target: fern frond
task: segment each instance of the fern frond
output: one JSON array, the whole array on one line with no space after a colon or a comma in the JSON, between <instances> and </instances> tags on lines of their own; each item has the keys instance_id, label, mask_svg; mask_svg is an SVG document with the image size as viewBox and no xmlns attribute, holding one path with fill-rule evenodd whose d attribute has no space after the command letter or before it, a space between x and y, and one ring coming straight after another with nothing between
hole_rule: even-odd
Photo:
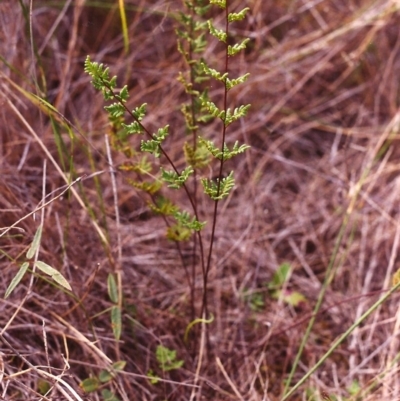
<instances>
[{"instance_id":1,"label":"fern frond","mask_svg":"<svg viewBox=\"0 0 400 401\"><path fill-rule=\"evenodd\" d=\"M226 177L220 180L217 178L215 181L207 179L201 179L201 180L205 193L210 196L211 199L215 200L220 200L228 196L235 184L235 181L233 177L233 171Z\"/></svg>"}]
</instances>

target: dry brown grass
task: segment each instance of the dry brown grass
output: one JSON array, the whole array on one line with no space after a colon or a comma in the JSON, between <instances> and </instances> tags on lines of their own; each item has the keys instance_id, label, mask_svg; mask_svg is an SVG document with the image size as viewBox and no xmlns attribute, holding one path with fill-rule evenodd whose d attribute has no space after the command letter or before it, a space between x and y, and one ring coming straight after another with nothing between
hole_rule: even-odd
<instances>
[{"instance_id":1,"label":"dry brown grass","mask_svg":"<svg viewBox=\"0 0 400 401\"><path fill-rule=\"evenodd\" d=\"M40 384L47 379L55 389L45 399L79 399L55 377L60 377L81 395L79 382L119 359L127 361L126 370L110 386L121 400L189 400L195 383L201 387L198 400L281 400L286 378L317 299L345 213L350 219L335 264L335 274L292 383L296 383L328 349L331 343L387 289L399 263L399 148L400 4L393 0L248 1L252 15L236 27L237 35L252 37L251 46L235 65L239 73L251 72L251 79L232 93L235 103L252 103L250 115L230 130L230 141L239 140L253 146L249 152L237 159L238 189L221 207L208 295L215 320L209 327L210 346L199 376L195 379L199 345L193 338L187 346L182 339L190 318L189 289L176 252L164 238L163 222L146 211L144 199L131 188L122 174L116 176L121 224L116 224L104 139L108 124L101 98L95 94L82 70L86 54L106 64L131 88L131 105L149 102L148 123L152 128L170 124L175 144L170 143L172 156L179 161L183 122L177 110L184 93L175 77L183 66L176 49L173 21L166 12L174 12L181 2L126 0L129 10L130 54L124 56L117 1L108 1L111 8L88 5L81 1L33 1L33 13L24 17L18 1L0 2L0 197L1 227L8 227L34 210L41 202L44 179L46 195L64 186L72 165L66 155L73 157L74 177L98 173L43 210L44 227L40 258L60 270L72 285L76 300L46 281L24 279L9 299L0 301L1 348L0 353L0 399L40 400ZM399 325L398 300L395 296L366 320L291 399L307 399L312 389L345 400L400 400L397 366ZM41 219L41 212L26 218L0 239L2 294L16 273ZM108 312L107 275L117 268L119 260L123 269L124 327L120 345L113 338ZM270 298L266 285L280 264L286 261L294 268L288 287L304 294L309 302L296 308ZM152 386L145 377L151 368L158 374L155 350L159 343L177 350L185 368L163 374L164 381ZM73 125L70 137L60 116L54 123L20 89L45 96ZM55 144L55 124L66 145L62 161ZM347 388L357 381L363 394L351 398ZM256 293L264 301L255 311L250 307ZM210 48L208 56L218 63L217 49ZM113 162L118 165L124 159L115 152ZM101 396L93 392L88 399L97 400ZM28 37L31 23L33 41ZM106 233L103 242L98 232Z\"/></svg>"}]
</instances>

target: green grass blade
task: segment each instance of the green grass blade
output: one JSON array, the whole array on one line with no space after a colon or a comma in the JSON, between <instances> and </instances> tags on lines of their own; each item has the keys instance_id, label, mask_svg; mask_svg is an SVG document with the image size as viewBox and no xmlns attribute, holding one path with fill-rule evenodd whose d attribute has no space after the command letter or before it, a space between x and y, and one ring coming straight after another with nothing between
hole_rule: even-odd
<instances>
[{"instance_id":1,"label":"green grass blade","mask_svg":"<svg viewBox=\"0 0 400 401\"><path fill-rule=\"evenodd\" d=\"M396 285L391 288L388 292L368 309L356 322L351 325L349 329L344 333L335 341L331 347L325 354L295 385L284 396L281 401L288 399L312 374L318 369L333 352L359 325L381 305L396 291L400 288L400 280Z\"/></svg>"},{"instance_id":2,"label":"green grass blade","mask_svg":"<svg viewBox=\"0 0 400 401\"><path fill-rule=\"evenodd\" d=\"M37 261L36 263L35 261L35 266L44 273L48 275L56 282L60 285L68 290L72 291L72 289L70 285L63 275L55 269L49 265L41 261Z\"/></svg>"},{"instance_id":3,"label":"green grass blade","mask_svg":"<svg viewBox=\"0 0 400 401\"><path fill-rule=\"evenodd\" d=\"M24 262L21 266L18 272L14 278L12 280L5 293L4 299L5 298L6 299L12 292L16 287L22 279L26 272L29 266L29 264L28 262Z\"/></svg>"},{"instance_id":4,"label":"green grass blade","mask_svg":"<svg viewBox=\"0 0 400 401\"><path fill-rule=\"evenodd\" d=\"M108 291L109 297L112 302L116 304L118 303L118 290L115 279L113 275L114 274L109 274L108 279Z\"/></svg>"},{"instance_id":5,"label":"green grass blade","mask_svg":"<svg viewBox=\"0 0 400 401\"><path fill-rule=\"evenodd\" d=\"M117 341L120 339L122 330L122 324L121 311L120 307L114 305L111 309L111 320L114 337Z\"/></svg>"},{"instance_id":6,"label":"green grass blade","mask_svg":"<svg viewBox=\"0 0 400 401\"><path fill-rule=\"evenodd\" d=\"M35 234L34 238L30 247L26 255L27 259L32 259L40 245L41 238L42 232L42 225L40 225L37 230Z\"/></svg>"},{"instance_id":7,"label":"green grass blade","mask_svg":"<svg viewBox=\"0 0 400 401\"><path fill-rule=\"evenodd\" d=\"M122 30L124 42L124 50L125 54L128 54L129 50L129 41L127 23L126 12L125 7L124 0L119 0L119 7L121 19Z\"/></svg>"}]
</instances>

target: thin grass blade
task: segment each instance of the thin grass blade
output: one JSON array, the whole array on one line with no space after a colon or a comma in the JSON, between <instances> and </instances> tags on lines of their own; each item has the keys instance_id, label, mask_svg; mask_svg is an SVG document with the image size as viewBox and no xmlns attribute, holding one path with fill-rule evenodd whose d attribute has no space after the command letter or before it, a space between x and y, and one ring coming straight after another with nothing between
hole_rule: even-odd
<instances>
[{"instance_id":1,"label":"thin grass blade","mask_svg":"<svg viewBox=\"0 0 400 401\"><path fill-rule=\"evenodd\" d=\"M63 287L71 291L72 291L72 289L70 285L63 275L55 269L49 265L41 261L37 261L36 263L35 261L35 266L44 273L48 275L56 282Z\"/></svg>"},{"instance_id":2,"label":"thin grass blade","mask_svg":"<svg viewBox=\"0 0 400 401\"><path fill-rule=\"evenodd\" d=\"M22 279L26 272L29 266L29 264L28 262L24 262L21 266L18 272L14 278L12 280L5 293L4 299L5 298L6 299L12 292L16 287Z\"/></svg>"},{"instance_id":3,"label":"thin grass blade","mask_svg":"<svg viewBox=\"0 0 400 401\"><path fill-rule=\"evenodd\" d=\"M42 225L40 225L37 230L35 234L34 238L30 247L26 255L27 259L32 259L40 245L41 238L42 232Z\"/></svg>"}]
</instances>

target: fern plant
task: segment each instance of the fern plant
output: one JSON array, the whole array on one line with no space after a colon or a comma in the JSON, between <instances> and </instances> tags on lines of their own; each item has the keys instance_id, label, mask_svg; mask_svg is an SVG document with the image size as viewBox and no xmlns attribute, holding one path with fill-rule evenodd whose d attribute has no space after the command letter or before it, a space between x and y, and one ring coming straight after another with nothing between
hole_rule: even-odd
<instances>
[{"instance_id":1,"label":"fern plant","mask_svg":"<svg viewBox=\"0 0 400 401\"><path fill-rule=\"evenodd\" d=\"M128 180L133 187L142 191L148 195L150 210L163 217L167 227L166 234L167 238L175 242L191 289L192 320L197 316L208 315L207 286L212 257L219 203L230 194L235 185L234 172L225 172L225 162L245 151L249 146L235 142L229 145L228 130L229 125L246 115L250 105L238 105L233 108L228 107L230 90L246 81L248 74L237 77L232 77L229 69L231 61L238 53L244 49L249 39L245 39L235 44L228 44L231 24L244 18L249 8L236 12L229 12L227 2L222 0L191 0L183 2L185 8L177 17L177 48L186 63L187 71L181 71L177 77L187 95L188 101L180 107L185 124L186 136L182 150L185 156L186 165L179 169L177 163L171 156L165 141L170 134L168 125L160 127L154 133L142 123L147 113L147 105L143 103L132 108L128 107L129 91L126 85L117 90L117 77L110 75L109 68L87 57L85 63L85 72L91 76L94 88L101 92L105 101L110 102L105 108L108 114L110 125L110 141L113 148L126 156L127 161L119 168L130 174ZM210 241L207 248L203 238L202 231L206 224L199 212L198 205L200 196L209 197L213 203ZM223 44L225 54L221 61L222 66L211 66L203 57L211 37ZM207 139L202 133L203 124L218 119L220 127L220 136L215 140ZM191 210L186 210L173 202L165 188L183 191L191 206ZM198 273L198 264L199 260L203 281L201 311L195 311L195 278ZM216 81L224 89L221 105L209 98L210 81ZM193 257L190 267L183 259L180 242L192 240ZM216 8L223 12L225 24L223 29L219 29L213 19L207 19L206 16L217 11L210 8ZM213 163L218 165L217 179L210 179L204 176L205 168ZM140 137L140 141L136 141L136 146L132 145L134 136ZM199 189L199 181L202 186L202 195Z\"/></svg>"}]
</instances>

